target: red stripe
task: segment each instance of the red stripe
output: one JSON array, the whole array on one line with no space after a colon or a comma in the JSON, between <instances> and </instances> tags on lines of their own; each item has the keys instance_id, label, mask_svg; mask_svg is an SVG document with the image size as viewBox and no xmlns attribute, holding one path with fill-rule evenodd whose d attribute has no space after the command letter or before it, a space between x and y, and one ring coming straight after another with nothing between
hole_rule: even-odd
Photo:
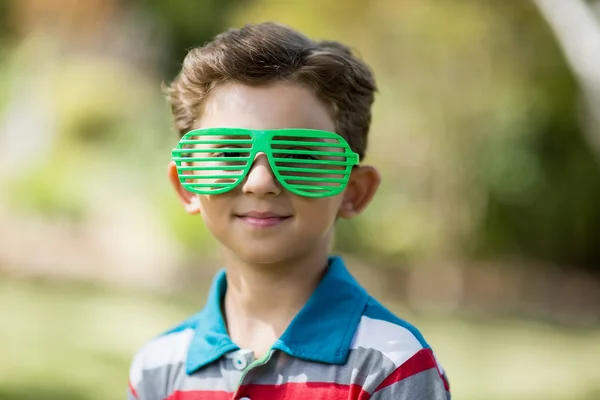
<instances>
[{"instance_id":1,"label":"red stripe","mask_svg":"<svg viewBox=\"0 0 600 400\"><path fill-rule=\"evenodd\" d=\"M329 400L345 400L349 399L362 400L368 400L370 396L369 392L364 391L360 385L347 385L332 383L322 383L305 382L301 383L289 383L278 385L261 385L253 384L240 386L236 393L221 391L175 391L165 400L230 400L233 398L247 397L259 399L275 399L312 400L322 398L326 398Z\"/></svg>"},{"instance_id":2,"label":"red stripe","mask_svg":"<svg viewBox=\"0 0 600 400\"><path fill-rule=\"evenodd\" d=\"M375 392L409 377L432 368L437 368L437 364L433 355L431 349L422 349L401 365L393 372L376 388Z\"/></svg>"},{"instance_id":3,"label":"red stripe","mask_svg":"<svg viewBox=\"0 0 600 400\"><path fill-rule=\"evenodd\" d=\"M129 389L132 395L137 399L139 399L139 397L135 389L131 383L131 381L129 381L128 384Z\"/></svg>"},{"instance_id":4,"label":"red stripe","mask_svg":"<svg viewBox=\"0 0 600 400\"><path fill-rule=\"evenodd\" d=\"M260 399L275 399L312 400L325 397L329 400L345 400L349 399L360 400L367 400L372 396L357 384L348 385L336 383L312 382L292 383L294 382L276 385L262 385L258 384L242 385L235 394L230 392L222 391L175 391L165 400L227 400L244 397ZM431 349L422 349L394 371L377 387L377 391L423 371L433 368L439 371ZM446 378L442 376L447 391L448 389Z\"/></svg>"},{"instance_id":5,"label":"red stripe","mask_svg":"<svg viewBox=\"0 0 600 400\"><path fill-rule=\"evenodd\" d=\"M288 383L280 385L241 385L236 394L236 398L243 397L248 397L258 399L282 399L305 400L312 400L324 398L331 400L345 400L349 399L362 400L367 400L370 396L369 392L364 391L360 385L349 385L334 383L312 382L304 382L300 383Z\"/></svg>"},{"instance_id":6,"label":"red stripe","mask_svg":"<svg viewBox=\"0 0 600 400\"><path fill-rule=\"evenodd\" d=\"M196 390L194 391L175 391L169 395L169 396L166 400L231 400L233 397L233 393L225 391Z\"/></svg>"}]
</instances>

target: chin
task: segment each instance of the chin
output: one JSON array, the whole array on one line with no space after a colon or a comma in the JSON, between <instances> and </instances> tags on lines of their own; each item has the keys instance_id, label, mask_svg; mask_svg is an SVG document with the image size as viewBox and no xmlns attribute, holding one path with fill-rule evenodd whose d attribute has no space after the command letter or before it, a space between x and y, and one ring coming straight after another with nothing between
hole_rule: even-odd
<instances>
[{"instance_id":1,"label":"chin","mask_svg":"<svg viewBox=\"0 0 600 400\"><path fill-rule=\"evenodd\" d=\"M283 263L298 255L300 247L288 244L274 243L273 241L261 240L259 241L249 241L245 243L243 247L232 248L232 251L245 263L257 265L270 265Z\"/></svg>"},{"instance_id":2,"label":"chin","mask_svg":"<svg viewBox=\"0 0 600 400\"><path fill-rule=\"evenodd\" d=\"M246 252L238 252L238 257L246 263L256 265L270 265L279 264L289 259L293 255L289 252L268 250L264 251L256 251L256 249L253 249Z\"/></svg>"},{"instance_id":3,"label":"chin","mask_svg":"<svg viewBox=\"0 0 600 400\"><path fill-rule=\"evenodd\" d=\"M224 238L225 240L220 241L223 246L228 249L228 252L233 255L239 260L247 264L254 265L275 266L283 264L307 254L312 253L317 249L328 247L329 237L323 237L315 234L299 235L281 233L265 237L231 236Z\"/></svg>"}]
</instances>

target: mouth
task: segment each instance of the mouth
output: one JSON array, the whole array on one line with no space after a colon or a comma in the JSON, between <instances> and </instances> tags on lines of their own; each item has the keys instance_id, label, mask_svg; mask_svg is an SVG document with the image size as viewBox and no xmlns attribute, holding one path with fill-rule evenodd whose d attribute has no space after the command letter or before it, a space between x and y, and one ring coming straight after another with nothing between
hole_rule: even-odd
<instances>
[{"instance_id":1,"label":"mouth","mask_svg":"<svg viewBox=\"0 0 600 400\"><path fill-rule=\"evenodd\" d=\"M292 215L286 214L281 214L270 212L249 211L249 212L240 214L236 214L235 217L245 224L253 227L262 228L274 227L292 218Z\"/></svg>"}]
</instances>

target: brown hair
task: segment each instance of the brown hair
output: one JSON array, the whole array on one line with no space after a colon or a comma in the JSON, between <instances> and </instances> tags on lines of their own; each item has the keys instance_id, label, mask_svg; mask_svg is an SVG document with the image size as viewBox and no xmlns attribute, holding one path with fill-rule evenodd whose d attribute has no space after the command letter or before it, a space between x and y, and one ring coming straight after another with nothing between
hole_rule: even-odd
<instances>
[{"instance_id":1,"label":"brown hair","mask_svg":"<svg viewBox=\"0 0 600 400\"><path fill-rule=\"evenodd\" d=\"M354 56L349 48L335 41L314 41L288 27L273 23L262 23L254 25L247 25L240 29L231 29L217 36L210 42L202 47L192 49L186 56L179 74L167 90L173 116L175 129L182 135L193 129L195 122L201 115L203 103L207 98L212 88L222 82L233 81L248 85L261 85L281 80L298 82L311 88L319 99L330 107L335 123L337 132L346 138L351 148L363 159L367 145L367 137L371 120L371 108L376 87L372 72L366 64Z\"/></svg>"}]
</instances>

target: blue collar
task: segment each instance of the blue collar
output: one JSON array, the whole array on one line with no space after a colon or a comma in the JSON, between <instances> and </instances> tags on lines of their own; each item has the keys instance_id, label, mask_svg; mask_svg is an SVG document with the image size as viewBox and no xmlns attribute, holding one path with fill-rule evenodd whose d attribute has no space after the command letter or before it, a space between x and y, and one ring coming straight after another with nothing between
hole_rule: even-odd
<instances>
[{"instance_id":1,"label":"blue collar","mask_svg":"<svg viewBox=\"0 0 600 400\"><path fill-rule=\"evenodd\" d=\"M304 307L296 316L281 337L275 343L272 348L280 350L294 357L310 361L331 364L345 364L352 339L368 300L369 295L348 272L341 258L333 255L329 261L329 266L324 276ZM195 318L195 333L187 353L186 370L188 374L218 359L229 352L240 348L230 340L220 306L227 287L225 270L221 270L214 279L208 297L206 306Z\"/></svg>"}]
</instances>

